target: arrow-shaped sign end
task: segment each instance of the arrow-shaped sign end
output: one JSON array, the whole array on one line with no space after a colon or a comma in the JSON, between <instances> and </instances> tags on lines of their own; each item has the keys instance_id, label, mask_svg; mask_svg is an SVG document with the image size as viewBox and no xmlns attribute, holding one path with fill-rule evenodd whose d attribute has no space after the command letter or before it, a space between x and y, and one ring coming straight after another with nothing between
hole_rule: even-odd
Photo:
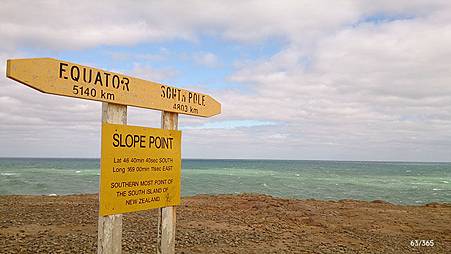
<instances>
[{"instance_id":1,"label":"arrow-shaped sign end","mask_svg":"<svg viewBox=\"0 0 451 254\"><path fill-rule=\"evenodd\" d=\"M34 82L33 78L36 74L36 69L39 69L39 67L46 64L50 58L32 58L28 59L7 59L7 63L6 74L7 78L9 78L32 88L37 90L41 92L47 93L46 89L38 82Z\"/></svg>"},{"instance_id":2,"label":"arrow-shaped sign end","mask_svg":"<svg viewBox=\"0 0 451 254\"><path fill-rule=\"evenodd\" d=\"M213 114L209 115L208 117L209 117L221 114L222 110L222 108L221 103L220 103L216 100L210 96L209 96L213 105L212 104L212 108L214 108L215 109Z\"/></svg>"},{"instance_id":3,"label":"arrow-shaped sign end","mask_svg":"<svg viewBox=\"0 0 451 254\"><path fill-rule=\"evenodd\" d=\"M21 60L19 59L7 59L6 77L21 83L29 86L30 85L23 82L25 81L21 80L20 76L17 72L17 68L19 67L20 69L20 64L18 65L17 63Z\"/></svg>"},{"instance_id":4,"label":"arrow-shaped sign end","mask_svg":"<svg viewBox=\"0 0 451 254\"><path fill-rule=\"evenodd\" d=\"M11 73L12 71L12 61L14 60L8 59L7 60L6 76L8 78L14 79L13 78Z\"/></svg>"}]
</instances>

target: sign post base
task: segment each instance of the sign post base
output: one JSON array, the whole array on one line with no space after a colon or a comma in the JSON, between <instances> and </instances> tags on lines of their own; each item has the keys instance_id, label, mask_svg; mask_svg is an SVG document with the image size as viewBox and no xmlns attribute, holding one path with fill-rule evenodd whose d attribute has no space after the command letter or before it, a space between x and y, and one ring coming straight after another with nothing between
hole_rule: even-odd
<instances>
[{"instance_id":1,"label":"sign post base","mask_svg":"<svg viewBox=\"0 0 451 254\"><path fill-rule=\"evenodd\" d=\"M122 232L122 214L117 214L115 215L103 216L99 216L98 223L98 239L97 254L121 254ZM127 106L120 105L108 103L103 102L102 105L102 122L114 124L127 124Z\"/></svg>"},{"instance_id":2,"label":"sign post base","mask_svg":"<svg viewBox=\"0 0 451 254\"><path fill-rule=\"evenodd\" d=\"M175 253L175 245L176 223L176 207L164 207L159 209L158 231L157 248L157 254L171 254ZM178 130L178 115L177 113L162 111L161 124L161 129Z\"/></svg>"}]
</instances>

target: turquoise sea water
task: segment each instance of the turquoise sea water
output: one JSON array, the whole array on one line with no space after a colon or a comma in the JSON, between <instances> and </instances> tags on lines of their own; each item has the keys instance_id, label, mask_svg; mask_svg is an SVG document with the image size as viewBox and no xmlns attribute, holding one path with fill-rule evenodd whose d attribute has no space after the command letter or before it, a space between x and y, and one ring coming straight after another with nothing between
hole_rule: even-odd
<instances>
[{"instance_id":1,"label":"turquoise sea water","mask_svg":"<svg viewBox=\"0 0 451 254\"><path fill-rule=\"evenodd\" d=\"M260 193L283 197L304 199L308 198L337 200L344 199L373 200L378 199L400 204L422 204L432 202L444 202L451 203L451 163L383 162L306 161L248 160L200 160L184 159L182 163L182 196L204 193L211 194L234 193ZM0 158L0 195L23 194L50 195L55 194L94 193L98 192L99 168L99 159L60 159Z\"/></svg>"}]
</instances>

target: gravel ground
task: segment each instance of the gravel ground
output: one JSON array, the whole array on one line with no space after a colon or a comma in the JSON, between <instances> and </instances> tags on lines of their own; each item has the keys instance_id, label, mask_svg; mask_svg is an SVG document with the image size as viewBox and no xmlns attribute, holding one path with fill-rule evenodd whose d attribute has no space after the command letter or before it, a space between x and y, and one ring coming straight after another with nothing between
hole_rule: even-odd
<instances>
[{"instance_id":1,"label":"gravel ground","mask_svg":"<svg viewBox=\"0 0 451 254\"><path fill-rule=\"evenodd\" d=\"M183 198L182 203L177 209L176 253L451 253L451 204L430 204L423 206L401 206L379 201L370 202L349 200L331 201L282 199L263 195L245 194L241 195L201 195ZM95 253L97 242L98 195L49 196L0 196L0 253ZM125 214L123 221L123 236L122 245L123 253L156 253L157 210ZM435 246L411 247L411 240L433 240Z\"/></svg>"}]
</instances>

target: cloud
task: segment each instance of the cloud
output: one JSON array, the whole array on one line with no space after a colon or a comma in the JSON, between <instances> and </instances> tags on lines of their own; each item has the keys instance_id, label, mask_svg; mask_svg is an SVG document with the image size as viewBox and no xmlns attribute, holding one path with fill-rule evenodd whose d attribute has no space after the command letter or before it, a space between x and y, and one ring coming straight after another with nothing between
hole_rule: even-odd
<instances>
[{"instance_id":1,"label":"cloud","mask_svg":"<svg viewBox=\"0 0 451 254\"><path fill-rule=\"evenodd\" d=\"M231 91L220 99L224 104L224 114L232 118L256 118L271 121L283 121L288 123L287 131L290 144L297 143L299 147L324 145L323 151L330 151L328 155L347 158L345 154L337 155L334 146L355 155L367 149L367 154L360 154L364 158L376 158L380 155L384 158L392 158L391 154L399 155L398 159L415 159L432 160L436 159L451 160L450 156L445 154L441 149L451 150L451 77L445 74L451 63L451 50L448 46L451 42L450 24L446 22L438 24L434 15L417 19L397 20L381 23L363 23L356 26L341 29L316 41L315 45L306 48L294 43L269 59L241 65L230 80L247 84L251 91L248 95ZM434 146L441 148L434 152ZM295 133L300 134L297 139Z\"/></svg>"},{"instance_id":2,"label":"cloud","mask_svg":"<svg viewBox=\"0 0 451 254\"><path fill-rule=\"evenodd\" d=\"M197 40L201 34L218 35L226 39L244 42L255 42L276 36L285 37L289 39L306 39L322 34L353 20L360 14L351 1L345 1L336 8L330 8L330 1L321 0L314 4L309 1L286 1L282 4L274 1L243 1L231 3L220 1L168 1L160 2L136 1L132 4L121 1L67 1L63 2L53 1L3 1L0 13L0 31L3 37L3 47L14 47L18 45L33 47L44 47L58 49L77 49L105 45L131 45L136 43L176 39Z\"/></svg>"},{"instance_id":3,"label":"cloud","mask_svg":"<svg viewBox=\"0 0 451 254\"><path fill-rule=\"evenodd\" d=\"M449 73L451 62L451 4L447 1L283 1L239 1L233 3L221 1L171 1L157 2L137 1L132 3L120 1L97 2L4 1L0 10L1 60L20 55L25 48L42 48L59 51L92 48L108 45L131 47L137 44L181 40L191 41L193 45L209 36L222 42L252 47L273 39L282 41L280 51L269 57L240 58L235 64L233 73L224 82L234 84L233 88L212 89L204 92L211 94L223 104L223 115L210 119L181 117L182 126L186 127L184 138L184 157L197 157L324 159L417 160L451 160L451 79ZM0 149L0 155L20 154L28 146L35 148L46 140L54 142L46 148L49 154L57 146L58 139L82 148L80 136L91 139L89 148L77 154L97 154L100 111L100 103L46 96L1 77L0 100L0 134L8 145ZM180 75L176 66L161 68L136 63L131 71L134 76L157 81ZM199 65L216 68L223 67L216 50L209 48L185 52ZM170 44L167 49L138 58L127 54L113 53L113 59L133 62L161 60L171 56ZM130 122L145 125L159 121L159 113L135 109L130 109ZM21 139L36 138L31 145Z\"/></svg>"},{"instance_id":4,"label":"cloud","mask_svg":"<svg viewBox=\"0 0 451 254\"><path fill-rule=\"evenodd\" d=\"M240 128L244 127L249 128L259 126L267 126L274 125L277 123L271 122L267 122L251 120L232 120L228 121L221 121L207 122L201 125L189 125L183 128L186 129L227 129Z\"/></svg>"},{"instance_id":5,"label":"cloud","mask_svg":"<svg viewBox=\"0 0 451 254\"><path fill-rule=\"evenodd\" d=\"M211 68L216 67L218 67L220 63L218 57L214 54L210 52L201 52L193 55L193 58L196 63L203 66Z\"/></svg>"},{"instance_id":6,"label":"cloud","mask_svg":"<svg viewBox=\"0 0 451 254\"><path fill-rule=\"evenodd\" d=\"M38 1L10 0L3 1L0 13L0 32L2 36L2 46L12 48L18 45L32 47L43 47L55 49L76 49L92 47L100 45L132 45L138 43L177 39L198 40L200 36L207 34L219 36L226 39L242 42L256 42L270 38L280 37L303 44L314 43L315 39L333 32L346 25L354 23L364 17L384 14L390 16L408 14L415 16L426 16L432 13L439 19L447 19L446 10L449 6L449 1L343 1L332 3L326 0L312 2L291 0L276 2L267 0L230 2L218 1L158 1L136 1L132 3L121 1Z\"/></svg>"},{"instance_id":7,"label":"cloud","mask_svg":"<svg viewBox=\"0 0 451 254\"><path fill-rule=\"evenodd\" d=\"M132 70L130 71L130 75L143 79L152 81L157 82L163 82L163 80L177 76L178 74L177 70L176 70L172 68L158 69L148 65L138 64L140 63L135 63Z\"/></svg>"}]
</instances>

